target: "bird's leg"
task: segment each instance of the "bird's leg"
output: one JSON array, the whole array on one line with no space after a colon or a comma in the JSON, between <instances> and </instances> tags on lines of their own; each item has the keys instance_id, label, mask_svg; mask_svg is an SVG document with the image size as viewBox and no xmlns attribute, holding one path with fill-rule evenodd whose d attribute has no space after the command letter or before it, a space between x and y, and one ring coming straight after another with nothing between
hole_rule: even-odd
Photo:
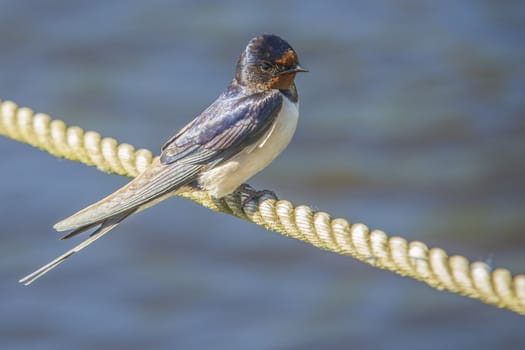
<instances>
[{"instance_id":1,"label":"bird's leg","mask_svg":"<svg viewBox=\"0 0 525 350\"><path fill-rule=\"evenodd\" d=\"M247 196L246 198L242 200L242 205L243 207L249 202L253 199L257 199L258 200L265 195L269 195L274 198L273 199L277 200L278 199L276 195L273 191L269 190L256 190L248 184L245 183L240 185L236 191Z\"/></svg>"}]
</instances>

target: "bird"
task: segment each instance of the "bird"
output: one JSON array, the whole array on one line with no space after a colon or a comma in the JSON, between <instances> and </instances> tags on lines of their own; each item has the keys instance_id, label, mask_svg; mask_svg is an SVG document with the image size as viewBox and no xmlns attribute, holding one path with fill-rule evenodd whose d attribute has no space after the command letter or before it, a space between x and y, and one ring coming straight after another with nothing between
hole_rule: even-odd
<instances>
[{"instance_id":1,"label":"bird","mask_svg":"<svg viewBox=\"0 0 525 350\"><path fill-rule=\"evenodd\" d=\"M234 78L215 101L178 132L164 143L159 157L155 158L151 165L134 179L108 196L55 224L54 229L58 231L71 231L61 238L66 239L88 230L96 228L88 238L70 250L18 281L28 286L73 255L109 232L125 219L170 197L195 188L208 191L212 197L221 198L236 191L243 191L245 181L269 165L288 145L296 129L299 113L299 98L295 83L296 73L309 71L300 65L297 53L287 41L274 34L262 34L251 39L241 53L236 65Z\"/></svg>"}]
</instances>

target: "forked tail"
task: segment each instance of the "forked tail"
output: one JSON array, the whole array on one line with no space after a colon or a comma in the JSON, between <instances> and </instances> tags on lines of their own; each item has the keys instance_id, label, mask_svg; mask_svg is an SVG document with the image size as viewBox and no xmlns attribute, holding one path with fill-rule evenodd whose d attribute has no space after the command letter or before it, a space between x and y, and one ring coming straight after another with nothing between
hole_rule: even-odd
<instances>
[{"instance_id":1,"label":"forked tail","mask_svg":"<svg viewBox=\"0 0 525 350\"><path fill-rule=\"evenodd\" d=\"M113 216L103 221L98 229L91 234L88 238L73 248L37 270L19 280L19 282L25 285L29 285L42 276L59 265L75 253L83 249L98 239L106 234L118 225L124 219L136 211L136 208ZM87 225L86 229L90 228L94 225Z\"/></svg>"}]
</instances>

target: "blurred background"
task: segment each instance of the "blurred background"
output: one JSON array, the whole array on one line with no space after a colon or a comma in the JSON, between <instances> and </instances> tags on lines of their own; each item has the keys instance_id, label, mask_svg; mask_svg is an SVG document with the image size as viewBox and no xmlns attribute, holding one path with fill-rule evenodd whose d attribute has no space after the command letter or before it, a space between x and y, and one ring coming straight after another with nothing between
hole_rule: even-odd
<instances>
[{"instance_id":1,"label":"blurred background","mask_svg":"<svg viewBox=\"0 0 525 350\"><path fill-rule=\"evenodd\" d=\"M279 34L291 43L310 72L296 78L301 100L301 119L293 143L267 170L249 181L254 187L274 189L280 197L404 237L511 269L515 273L525 273L525 2L484 0L440 1L405 0L355 1L269 1L254 3L230 1L0 1L0 97L78 126L157 152L164 141L212 102L231 80L238 55L251 37L264 32ZM28 146L0 137L1 178L0 185L0 348L11 349L171 349L175 348L268 349L368 348L381 349L525 349L525 318L367 266L350 258L320 250L176 197L128 220L110 234L28 288L18 284L16 280L73 246L77 241L58 241L51 225L111 192L129 180L72 162L60 160Z\"/></svg>"}]
</instances>

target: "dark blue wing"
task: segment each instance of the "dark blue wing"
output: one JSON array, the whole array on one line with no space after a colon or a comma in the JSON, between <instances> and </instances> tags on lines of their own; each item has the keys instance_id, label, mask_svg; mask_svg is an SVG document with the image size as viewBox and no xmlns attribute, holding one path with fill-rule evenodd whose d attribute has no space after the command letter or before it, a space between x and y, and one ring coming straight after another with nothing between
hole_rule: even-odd
<instances>
[{"instance_id":1,"label":"dark blue wing","mask_svg":"<svg viewBox=\"0 0 525 350\"><path fill-rule=\"evenodd\" d=\"M275 120L282 106L283 98L278 90L247 95L236 94L229 91L222 95L202 113L166 143L162 148L161 159L161 164L170 164L176 162L181 162L187 164L217 164L224 160L229 158L256 141L269 129Z\"/></svg>"}]
</instances>

